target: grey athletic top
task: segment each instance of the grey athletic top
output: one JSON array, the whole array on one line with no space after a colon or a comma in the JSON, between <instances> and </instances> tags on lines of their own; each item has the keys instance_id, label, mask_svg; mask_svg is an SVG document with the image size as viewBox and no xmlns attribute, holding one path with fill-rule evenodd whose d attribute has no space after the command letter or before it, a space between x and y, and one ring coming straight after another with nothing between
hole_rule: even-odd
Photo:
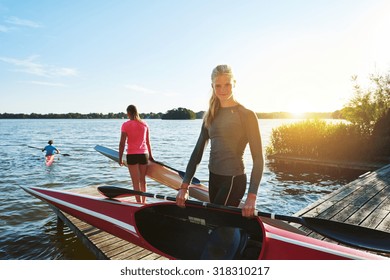
<instances>
[{"instance_id":1,"label":"grey athletic top","mask_svg":"<svg viewBox=\"0 0 390 280\"><path fill-rule=\"evenodd\" d=\"M203 123L199 137L188 164L186 170L183 180L184 183L189 183L194 175L198 164L200 163L205 148L209 140L211 144L210 148L209 171L217 175L234 176L245 174L243 155L247 144L249 143L253 162L253 167L250 178L249 191L251 193L257 194L258 189L262 175L264 162L263 158L261 138L256 114L252 111L247 109L241 105L237 105L232 107L221 107L208 130Z\"/></svg>"}]
</instances>

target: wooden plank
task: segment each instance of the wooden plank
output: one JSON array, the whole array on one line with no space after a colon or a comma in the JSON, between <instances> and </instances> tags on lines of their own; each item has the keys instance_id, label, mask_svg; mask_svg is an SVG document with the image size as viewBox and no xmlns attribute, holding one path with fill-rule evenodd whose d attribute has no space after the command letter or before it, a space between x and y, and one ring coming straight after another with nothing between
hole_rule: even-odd
<instances>
[{"instance_id":1,"label":"wooden plank","mask_svg":"<svg viewBox=\"0 0 390 280\"><path fill-rule=\"evenodd\" d=\"M348 205L346 207L341 210L343 211L338 212L336 215L332 217L332 220L339 221L339 222L343 222L347 220L350 216L358 210L358 206ZM321 217L324 218L325 220L325 217Z\"/></svg>"},{"instance_id":2,"label":"wooden plank","mask_svg":"<svg viewBox=\"0 0 390 280\"><path fill-rule=\"evenodd\" d=\"M314 205L313 205L311 209L310 207L305 209L304 216L307 217L316 217L318 216L327 209L328 209L334 205L335 204L331 201L323 201L322 203ZM301 214L298 215L301 216Z\"/></svg>"},{"instance_id":3,"label":"wooden plank","mask_svg":"<svg viewBox=\"0 0 390 280\"><path fill-rule=\"evenodd\" d=\"M113 258L113 259L120 260L138 260L136 253L143 252L141 251L146 251L146 250L138 246L133 247L125 251L120 253ZM136 256L134 256L135 254Z\"/></svg>"},{"instance_id":4,"label":"wooden plank","mask_svg":"<svg viewBox=\"0 0 390 280\"><path fill-rule=\"evenodd\" d=\"M102 243L96 244L99 248L104 248L104 252L107 256L109 252L115 250L119 248L121 248L129 242L126 241L119 238L108 238L110 239L106 239L106 241ZM130 245L134 245L134 246L136 245L132 244Z\"/></svg>"},{"instance_id":5,"label":"wooden plank","mask_svg":"<svg viewBox=\"0 0 390 280\"><path fill-rule=\"evenodd\" d=\"M93 228L92 230L84 232L84 233L87 237L91 237L98 234L102 233L103 231L97 228Z\"/></svg>"},{"instance_id":6,"label":"wooden plank","mask_svg":"<svg viewBox=\"0 0 390 280\"><path fill-rule=\"evenodd\" d=\"M346 201L342 201L339 201L333 204L329 207L325 209L315 217L326 219L330 219L338 221L341 221L334 217L337 217L347 206L348 208L349 203Z\"/></svg>"},{"instance_id":7,"label":"wooden plank","mask_svg":"<svg viewBox=\"0 0 390 280\"><path fill-rule=\"evenodd\" d=\"M98 241L102 238L106 238L105 237L107 233L107 232L101 230L97 230L99 231L92 235L86 235L91 241L95 243L96 242L100 242Z\"/></svg>"},{"instance_id":8,"label":"wooden plank","mask_svg":"<svg viewBox=\"0 0 390 280\"><path fill-rule=\"evenodd\" d=\"M390 232L390 213L387 214L387 215L382 221L377 228L379 230L386 231Z\"/></svg>"},{"instance_id":9,"label":"wooden plank","mask_svg":"<svg viewBox=\"0 0 390 280\"><path fill-rule=\"evenodd\" d=\"M104 236L103 234L99 236L99 238L94 239L94 244L98 245L96 246L104 247L108 244L110 244L116 241L118 241L119 238L116 237L112 235L105 232L104 231Z\"/></svg>"},{"instance_id":10,"label":"wooden plank","mask_svg":"<svg viewBox=\"0 0 390 280\"><path fill-rule=\"evenodd\" d=\"M119 259L118 255L119 256L126 254L127 250L128 250L137 246L131 243L128 242L120 247L119 247L107 252L107 256L111 259Z\"/></svg>"},{"instance_id":11,"label":"wooden plank","mask_svg":"<svg viewBox=\"0 0 390 280\"><path fill-rule=\"evenodd\" d=\"M389 213L389 211L381 210L382 209L377 209L375 213L375 215L371 215L364 220L361 224L361 226L364 226L369 228L378 229L378 227L383 221Z\"/></svg>"},{"instance_id":12,"label":"wooden plank","mask_svg":"<svg viewBox=\"0 0 390 280\"><path fill-rule=\"evenodd\" d=\"M331 193L324 196L314 203L306 207L294 215L301 216L316 217L344 222L390 232L390 164L378 170L367 174ZM329 242L337 243L305 228L299 225L299 229L304 231L310 237L318 239L322 239ZM390 254L377 253L389 257Z\"/></svg>"},{"instance_id":13,"label":"wooden plank","mask_svg":"<svg viewBox=\"0 0 390 280\"><path fill-rule=\"evenodd\" d=\"M389 211L390 211L390 199L389 195L385 195L388 197L378 206L378 209Z\"/></svg>"},{"instance_id":14,"label":"wooden plank","mask_svg":"<svg viewBox=\"0 0 390 280\"><path fill-rule=\"evenodd\" d=\"M335 203L331 208L326 211L322 212L318 217L326 218L343 222L346 222L358 225L377 208L377 207L385 198L382 196L378 195L378 189L372 188L368 191L366 191L360 187L359 191L354 192L340 201ZM328 211L332 208L333 211Z\"/></svg>"},{"instance_id":15,"label":"wooden plank","mask_svg":"<svg viewBox=\"0 0 390 280\"><path fill-rule=\"evenodd\" d=\"M132 258L138 260L147 258L152 254L154 253L148 250L144 249L144 250L138 252L132 255Z\"/></svg>"}]
</instances>

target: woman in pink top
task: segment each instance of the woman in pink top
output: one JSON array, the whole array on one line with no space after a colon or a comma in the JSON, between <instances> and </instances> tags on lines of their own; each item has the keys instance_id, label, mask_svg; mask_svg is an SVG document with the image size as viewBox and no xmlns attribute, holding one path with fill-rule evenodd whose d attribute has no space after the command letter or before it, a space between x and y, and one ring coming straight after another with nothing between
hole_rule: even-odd
<instances>
[{"instance_id":1,"label":"woman in pink top","mask_svg":"<svg viewBox=\"0 0 390 280\"><path fill-rule=\"evenodd\" d=\"M127 114L130 119L121 126L121 137L119 145L119 164L123 166L123 161L122 159L126 142L127 139L127 154L126 159L134 190L145 192L146 190L146 182L145 178L147 169L148 160L153 160L151 149L148 126L139 116L136 106L130 104L127 108ZM145 202L145 197L136 196L137 202Z\"/></svg>"}]
</instances>

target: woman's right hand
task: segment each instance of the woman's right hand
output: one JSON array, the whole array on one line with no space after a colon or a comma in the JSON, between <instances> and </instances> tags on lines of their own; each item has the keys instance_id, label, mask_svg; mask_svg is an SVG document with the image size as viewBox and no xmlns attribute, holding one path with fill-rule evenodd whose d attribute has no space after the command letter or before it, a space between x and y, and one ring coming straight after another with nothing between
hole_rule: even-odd
<instances>
[{"instance_id":1,"label":"woman's right hand","mask_svg":"<svg viewBox=\"0 0 390 280\"><path fill-rule=\"evenodd\" d=\"M188 188L188 184L183 183L180 187L180 188L176 197L176 202L177 206L184 208L185 206L185 201L188 199L189 195Z\"/></svg>"}]
</instances>

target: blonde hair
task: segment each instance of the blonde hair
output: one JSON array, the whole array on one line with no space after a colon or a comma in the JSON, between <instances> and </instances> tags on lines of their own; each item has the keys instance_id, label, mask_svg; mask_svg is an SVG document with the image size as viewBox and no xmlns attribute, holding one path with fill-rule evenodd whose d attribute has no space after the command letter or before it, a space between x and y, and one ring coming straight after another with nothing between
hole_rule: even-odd
<instances>
[{"instance_id":1,"label":"blonde hair","mask_svg":"<svg viewBox=\"0 0 390 280\"><path fill-rule=\"evenodd\" d=\"M203 120L204 118L204 123L207 129L210 126L216 115L220 107L220 102L219 100L214 93L214 89L213 87L211 96L209 102L209 108L207 112L205 114ZM231 67L228 65L217 65L213 70L211 76L211 80L213 84L217 76L223 75L227 75L232 79L234 80L234 76Z\"/></svg>"},{"instance_id":2,"label":"blonde hair","mask_svg":"<svg viewBox=\"0 0 390 280\"><path fill-rule=\"evenodd\" d=\"M129 105L127 108L127 113L130 114L133 119L138 121L142 122L142 121L138 113L138 111L135 105Z\"/></svg>"}]
</instances>

